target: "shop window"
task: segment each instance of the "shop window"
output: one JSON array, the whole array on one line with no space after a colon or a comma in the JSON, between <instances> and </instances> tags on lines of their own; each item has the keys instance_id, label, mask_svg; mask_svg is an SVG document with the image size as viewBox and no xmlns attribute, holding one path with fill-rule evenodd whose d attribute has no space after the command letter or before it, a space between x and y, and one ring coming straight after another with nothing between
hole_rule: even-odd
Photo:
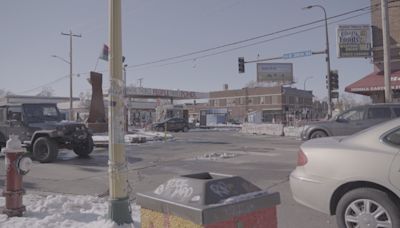
<instances>
[{"instance_id":1,"label":"shop window","mask_svg":"<svg viewBox=\"0 0 400 228\"><path fill-rule=\"evenodd\" d=\"M227 100L225 99L219 99L219 104L217 104L221 107L223 107L227 106Z\"/></svg>"},{"instance_id":2,"label":"shop window","mask_svg":"<svg viewBox=\"0 0 400 228\"><path fill-rule=\"evenodd\" d=\"M273 96L272 97L272 104L280 104L281 101L280 96L275 96L277 95Z\"/></svg>"},{"instance_id":3,"label":"shop window","mask_svg":"<svg viewBox=\"0 0 400 228\"><path fill-rule=\"evenodd\" d=\"M264 99L264 104L272 104L272 97L270 96L265 96Z\"/></svg>"}]
</instances>

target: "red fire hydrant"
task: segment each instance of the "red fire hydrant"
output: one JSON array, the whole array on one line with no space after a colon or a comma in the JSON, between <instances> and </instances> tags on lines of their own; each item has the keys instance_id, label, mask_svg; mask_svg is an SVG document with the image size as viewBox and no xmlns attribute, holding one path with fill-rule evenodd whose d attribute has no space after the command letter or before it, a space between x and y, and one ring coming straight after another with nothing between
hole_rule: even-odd
<instances>
[{"instance_id":1,"label":"red fire hydrant","mask_svg":"<svg viewBox=\"0 0 400 228\"><path fill-rule=\"evenodd\" d=\"M6 201L5 206L1 208L1 213L6 214L10 217L17 216L22 216L23 212L26 210L24 205L22 203L22 197L25 192L22 186L22 176L29 172L32 164L32 160L29 157L25 156L26 152L22 146L20 141L16 135L10 135L10 139L7 141L6 148L2 149L5 154L6 179L5 188L3 191L3 195Z\"/></svg>"}]
</instances>

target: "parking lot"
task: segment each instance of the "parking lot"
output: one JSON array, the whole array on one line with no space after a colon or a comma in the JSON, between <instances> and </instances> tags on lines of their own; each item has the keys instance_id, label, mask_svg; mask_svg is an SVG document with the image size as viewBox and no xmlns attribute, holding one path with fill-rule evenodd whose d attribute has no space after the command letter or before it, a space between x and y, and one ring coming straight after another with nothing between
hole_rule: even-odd
<instances>
[{"instance_id":1,"label":"parking lot","mask_svg":"<svg viewBox=\"0 0 400 228\"><path fill-rule=\"evenodd\" d=\"M174 133L174 140L151 142L140 144L131 144L126 146L130 185L132 189L130 198L134 199L135 193L153 190L166 180L179 175L202 172L211 172L242 176L262 188L272 192L281 192L281 203L278 207L279 228L304 228L336 227L334 217L328 216L297 204L292 198L288 181L288 176L296 165L298 146L302 143L294 138L288 137L257 135L248 135L235 131L202 130L183 133ZM58 159L55 163L41 164L35 162L31 172L23 178L26 191L42 194L55 193L101 195L107 195L108 181L107 172L108 152L107 148L96 148L89 159L78 159L74 153L66 150L61 151ZM0 184L4 187L4 162L0 164Z\"/></svg>"}]
</instances>

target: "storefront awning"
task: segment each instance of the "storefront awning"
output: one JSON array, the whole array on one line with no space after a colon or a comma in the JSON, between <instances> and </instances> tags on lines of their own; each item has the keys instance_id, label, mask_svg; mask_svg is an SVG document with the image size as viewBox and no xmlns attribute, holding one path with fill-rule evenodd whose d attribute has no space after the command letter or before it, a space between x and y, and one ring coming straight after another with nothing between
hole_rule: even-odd
<instances>
[{"instance_id":1,"label":"storefront awning","mask_svg":"<svg viewBox=\"0 0 400 228\"><path fill-rule=\"evenodd\" d=\"M363 78L351 84L345 88L345 91L348 92L360 94L365 95L370 95L377 92L383 92L384 90L384 75L383 71L378 71L369 74ZM392 71L391 78L391 88L394 90L400 90L400 70L396 70L398 71Z\"/></svg>"}]
</instances>

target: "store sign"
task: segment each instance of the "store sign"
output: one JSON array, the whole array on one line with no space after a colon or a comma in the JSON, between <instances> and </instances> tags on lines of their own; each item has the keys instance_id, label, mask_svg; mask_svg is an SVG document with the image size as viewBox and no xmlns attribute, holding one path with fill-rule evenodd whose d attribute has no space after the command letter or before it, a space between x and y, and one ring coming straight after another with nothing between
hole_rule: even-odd
<instances>
[{"instance_id":1,"label":"store sign","mask_svg":"<svg viewBox=\"0 0 400 228\"><path fill-rule=\"evenodd\" d=\"M176 90L155 89L151 88L135 87L128 87L126 91L127 96L148 97L160 98L165 97L165 98L186 99L195 99L208 98L208 93L203 93L190 91Z\"/></svg>"},{"instance_id":2,"label":"store sign","mask_svg":"<svg viewBox=\"0 0 400 228\"><path fill-rule=\"evenodd\" d=\"M257 82L292 82L293 80L293 64L291 63L257 63Z\"/></svg>"},{"instance_id":3,"label":"store sign","mask_svg":"<svg viewBox=\"0 0 400 228\"><path fill-rule=\"evenodd\" d=\"M370 25L339 25L337 29L337 52L338 58L362 57L371 57L371 46L372 48L371 39L371 29Z\"/></svg>"}]
</instances>

